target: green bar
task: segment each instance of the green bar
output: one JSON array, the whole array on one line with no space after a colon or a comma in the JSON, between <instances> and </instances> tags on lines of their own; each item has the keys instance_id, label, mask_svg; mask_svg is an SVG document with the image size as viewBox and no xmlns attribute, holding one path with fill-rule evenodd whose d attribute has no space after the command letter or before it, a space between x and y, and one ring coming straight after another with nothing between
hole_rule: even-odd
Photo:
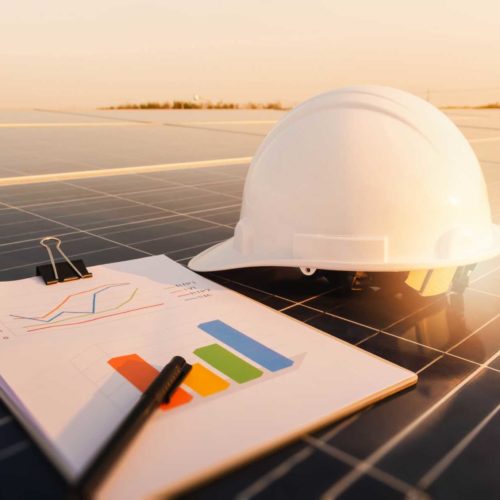
<instances>
[{"instance_id":1,"label":"green bar","mask_svg":"<svg viewBox=\"0 0 500 500\"><path fill-rule=\"evenodd\" d=\"M261 376L263 372L253 366L216 343L196 349L194 352L197 356L234 381L241 384L257 378Z\"/></svg>"}]
</instances>

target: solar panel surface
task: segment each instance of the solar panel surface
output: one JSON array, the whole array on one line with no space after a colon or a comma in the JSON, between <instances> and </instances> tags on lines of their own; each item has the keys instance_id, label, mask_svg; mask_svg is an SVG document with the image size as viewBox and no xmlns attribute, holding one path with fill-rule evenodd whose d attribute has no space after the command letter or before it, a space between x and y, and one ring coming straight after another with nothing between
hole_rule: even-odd
<instances>
[{"instance_id":1,"label":"solar panel surface","mask_svg":"<svg viewBox=\"0 0 500 500\"><path fill-rule=\"evenodd\" d=\"M365 498L492 498L499 492L498 449L500 438L500 258L479 265L465 294L431 299L403 299L375 290L340 296L325 279L310 280L289 269L248 269L209 274L211 278L245 295L420 374L417 386L236 470L186 494L190 498ZM47 262L46 254L37 241L47 234L60 236L69 255L82 257L90 265L163 253L184 264L196 253L230 236L237 221L247 165L226 165L217 167L188 169L0 187L0 280L8 280L33 276L35 264ZM89 116L35 111L0 113L0 182L11 177L198 160L251 156L278 113L201 112L89 112ZM64 498L64 482L8 411L0 403L0 498ZM480 159L488 185L494 220L500 224L500 111L453 111L450 116L468 137Z\"/></svg>"}]
</instances>

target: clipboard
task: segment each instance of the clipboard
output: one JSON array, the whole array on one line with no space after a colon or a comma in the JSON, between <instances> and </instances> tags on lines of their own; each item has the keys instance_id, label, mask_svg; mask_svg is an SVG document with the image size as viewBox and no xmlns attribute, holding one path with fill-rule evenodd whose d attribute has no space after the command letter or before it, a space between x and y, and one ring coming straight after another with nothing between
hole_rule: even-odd
<instances>
[{"instance_id":1,"label":"clipboard","mask_svg":"<svg viewBox=\"0 0 500 500\"><path fill-rule=\"evenodd\" d=\"M131 445L99 491L98 498L124 499L177 493L285 443L417 383L416 374L315 329L200 276L163 255L103 265L78 274L62 255L64 262L57 264L49 251L49 282L66 284L60 287L48 287L38 278L0 283L0 294L6 296L0 305L0 327L11 337L0 344L0 395L70 483L74 481L140 396L148 380L176 351L195 366L192 377L184 382L171 402L162 408ZM60 251L59 239L44 241ZM62 274L61 263L72 270L69 276ZM93 276L91 284L84 280Z\"/></svg>"}]
</instances>

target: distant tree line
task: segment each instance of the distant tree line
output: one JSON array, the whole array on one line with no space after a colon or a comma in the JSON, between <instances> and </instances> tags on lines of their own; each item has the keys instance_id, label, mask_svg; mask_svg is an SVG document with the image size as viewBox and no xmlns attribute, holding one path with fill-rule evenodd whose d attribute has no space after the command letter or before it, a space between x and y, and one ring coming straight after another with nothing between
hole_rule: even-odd
<instances>
[{"instance_id":1,"label":"distant tree line","mask_svg":"<svg viewBox=\"0 0 500 500\"><path fill-rule=\"evenodd\" d=\"M500 109L500 102L494 102L496 103L491 103L479 105L470 106L464 105L454 105L444 106L443 109Z\"/></svg>"},{"instance_id":2,"label":"distant tree line","mask_svg":"<svg viewBox=\"0 0 500 500\"><path fill-rule=\"evenodd\" d=\"M100 108L106 110L128 110L135 109L140 110L163 109L243 109L286 110L279 101L264 103L257 103L251 102L243 104L237 103L219 101L217 102L206 101L202 102L194 101L187 101L175 100L161 102L157 101L153 101L141 103L128 103Z\"/></svg>"}]
</instances>

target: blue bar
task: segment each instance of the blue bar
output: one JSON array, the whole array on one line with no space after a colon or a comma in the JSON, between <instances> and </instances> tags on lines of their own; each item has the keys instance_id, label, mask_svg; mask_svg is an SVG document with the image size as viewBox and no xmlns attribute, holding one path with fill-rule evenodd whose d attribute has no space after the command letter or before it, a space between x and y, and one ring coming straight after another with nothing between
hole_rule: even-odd
<instances>
[{"instance_id":1,"label":"blue bar","mask_svg":"<svg viewBox=\"0 0 500 500\"><path fill-rule=\"evenodd\" d=\"M216 339L230 347L267 369L273 372L286 368L293 365L294 361L269 348L219 320L215 320L198 325L199 328Z\"/></svg>"}]
</instances>

